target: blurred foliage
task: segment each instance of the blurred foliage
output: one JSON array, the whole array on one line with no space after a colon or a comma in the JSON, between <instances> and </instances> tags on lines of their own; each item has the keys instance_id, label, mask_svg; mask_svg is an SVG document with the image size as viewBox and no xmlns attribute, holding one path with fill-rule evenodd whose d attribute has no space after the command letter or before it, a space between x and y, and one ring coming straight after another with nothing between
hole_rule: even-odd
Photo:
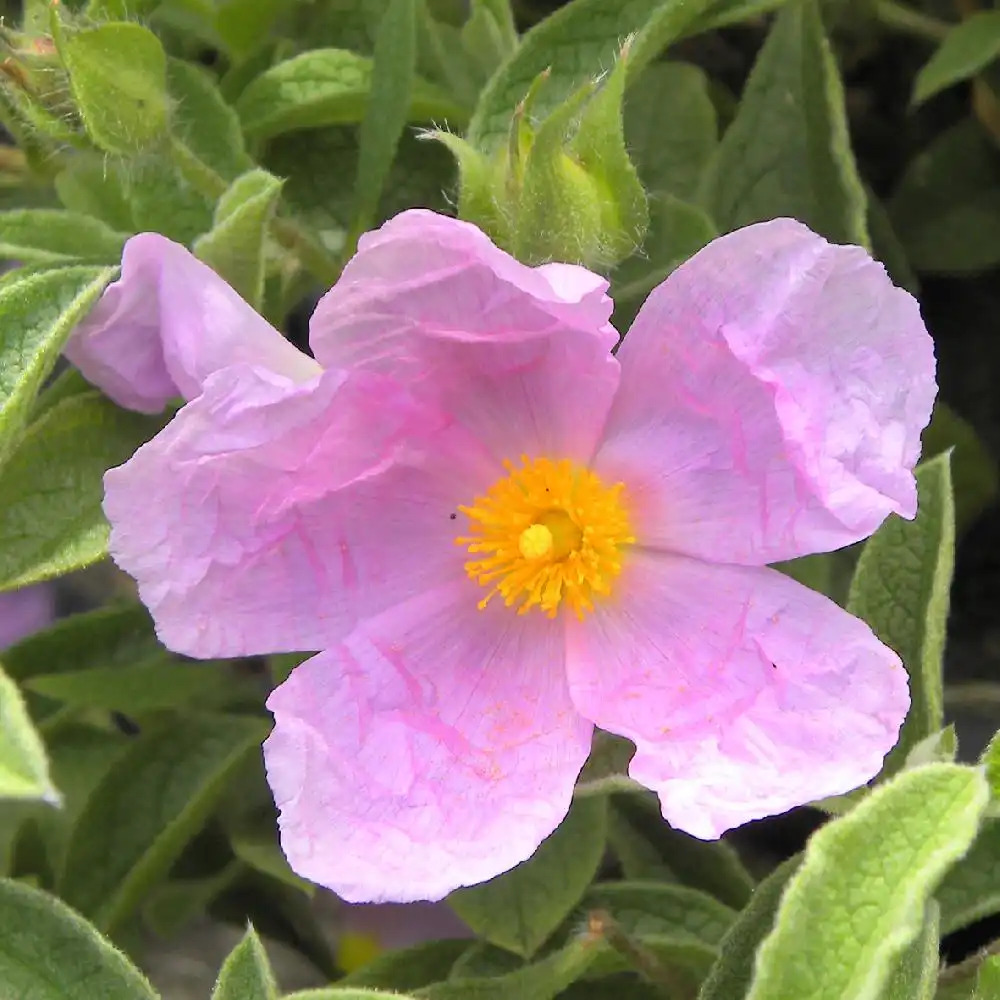
<instances>
[{"instance_id":1,"label":"blurred foliage","mask_svg":"<svg viewBox=\"0 0 1000 1000\"><path fill-rule=\"evenodd\" d=\"M163 421L122 411L57 363L67 336L111 280L127 237L151 229L186 244L300 345L303 307L335 280L363 232L410 205L470 215L530 261L569 256L606 271L623 333L649 291L714 236L753 221L791 214L833 241L867 245L899 284L918 294L937 346L942 394L924 439L920 516L910 524L891 518L864 549L810 557L780 568L860 614L904 657L914 702L899 745L875 788L819 804L836 817L811 839L770 822L708 844L665 827L651 798L627 780L628 743L598 741L566 824L521 867L451 898L477 939L433 942L382 954L344 979L307 884L284 863L258 749L268 725L263 700L300 657L191 663L164 650L127 585L2 653L0 696L0 998L150 1000L158 995L140 971L150 933L176 934L205 912L246 930L217 975L216 1000L278 998L269 952L278 941L302 954L331 986L296 994L301 1000L343 1000L384 995L436 998L754 1000L915 1000L1000 997L999 959L975 952L939 969L939 940L1000 912L1000 828L993 747L984 767L956 762L948 706L1000 712L998 480L1000 347L1000 11L976 0L468 0L25 0L0 7L0 258L18 265L0 280L0 592L86 570L107 556L100 477L158 431ZM948 693L957 655L975 659L980 685ZM563 244L553 238L570 214L586 238Z\"/></svg>"}]
</instances>

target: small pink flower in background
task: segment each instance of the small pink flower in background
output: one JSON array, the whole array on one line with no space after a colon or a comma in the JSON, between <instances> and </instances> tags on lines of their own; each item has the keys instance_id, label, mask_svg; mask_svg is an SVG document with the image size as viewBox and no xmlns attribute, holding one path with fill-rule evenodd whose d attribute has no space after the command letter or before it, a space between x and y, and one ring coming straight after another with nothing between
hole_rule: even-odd
<instances>
[{"instance_id":1,"label":"small pink flower in background","mask_svg":"<svg viewBox=\"0 0 1000 1000\"><path fill-rule=\"evenodd\" d=\"M475 227L424 211L409 211L369 235L311 319L312 361L289 346L224 283L183 249L152 233L128 241L121 276L76 335L69 356L123 405L155 407L177 393L189 400L168 427L105 480L113 557L133 576L167 646L202 658L317 649L268 699L276 724L264 748L268 775L281 815L282 846L296 871L354 901L433 899L524 861L564 817L596 725L636 743L630 775L657 792L669 823L702 838L802 803L852 789L877 773L909 705L905 671L865 624L765 564L846 545L869 535L890 512L915 515L914 465L935 392L932 345L914 301L861 248L832 246L791 219L759 224L717 239L652 292L615 357L606 281L581 268L556 264L530 269L499 250Z\"/></svg>"},{"instance_id":2,"label":"small pink flower in background","mask_svg":"<svg viewBox=\"0 0 1000 1000\"><path fill-rule=\"evenodd\" d=\"M21 640L51 624L55 617L54 594L51 586L47 584L40 584L8 592L0 593L0 651L13 645Z\"/></svg>"},{"instance_id":3,"label":"small pink flower in background","mask_svg":"<svg viewBox=\"0 0 1000 1000\"><path fill-rule=\"evenodd\" d=\"M365 965L382 952L401 949L436 940L468 938L472 936L468 928L445 903L415 903L403 904L354 904L343 907L336 943L336 956L339 967L345 972L351 972Z\"/></svg>"}]
</instances>

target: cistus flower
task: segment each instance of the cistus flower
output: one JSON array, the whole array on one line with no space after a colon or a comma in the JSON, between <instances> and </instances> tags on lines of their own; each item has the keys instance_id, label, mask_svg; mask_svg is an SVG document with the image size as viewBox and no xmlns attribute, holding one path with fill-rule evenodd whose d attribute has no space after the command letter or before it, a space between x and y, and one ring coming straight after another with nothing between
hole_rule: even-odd
<instances>
[{"instance_id":1,"label":"cistus flower","mask_svg":"<svg viewBox=\"0 0 1000 1000\"><path fill-rule=\"evenodd\" d=\"M364 966L384 951L401 949L432 941L444 939L464 939L472 936L470 931L446 904L413 902L404 904L350 904L343 907L335 936L335 954L338 967L346 974Z\"/></svg>"},{"instance_id":2,"label":"cistus flower","mask_svg":"<svg viewBox=\"0 0 1000 1000\"><path fill-rule=\"evenodd\" d=\"M12 591L0 593L0 652L19 641L51 624L55 616L54 595L52 587L48 584L37 584Z\"/></svg>"},{"instance_id":3,"label":"cistus flower","mask_svg":"<svg viewBox=\"0 0 1000 1000\"><path fill-rule=\"evenodd\" d=\"M286 855L297 872L353 901L431 899L494 876L527 858L565 815L596 726L634 741L630 775L657 793L668 822L701 838L820 797L847 792L878 772L908 707L907 678L897 657L859 620L766 564L847 545L869 535L890 512L915 515L914 467L935 391L933 348L914 301L860 248L831 245L791 219L753 225L712 242L652 292L617 351L605 280L577 266L519 264L470 225L415 209L370 233L310 319L311 360L284 341L209 269L163 237L144 233L126 244L122 274L75 336L70 353L81 369L124 405L158 407L173 394L189 400L166 428L105 480L112 555L135 579L166 646L191 656L214 657L316 649L267 700L276 724L263 749Z\"/></svg>"}]
</instances>

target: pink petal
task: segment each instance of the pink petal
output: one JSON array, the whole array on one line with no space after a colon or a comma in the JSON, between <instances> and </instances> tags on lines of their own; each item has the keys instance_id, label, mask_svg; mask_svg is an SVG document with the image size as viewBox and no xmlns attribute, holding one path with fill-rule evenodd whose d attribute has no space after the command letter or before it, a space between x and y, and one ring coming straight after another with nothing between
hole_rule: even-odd
<instances>
[{"instance_id":1,"label":"pink petal","mask_svg":"<svg viewBox=\"0 0 1000 1000\"><path fill-rule=\"evenodd\" d=\"M342 921L341 930L350 933L369 936L382 948L388 950L402 949L433 940L470 938L474 935L446 903L413 902L404 904L350 904L341 911Z\"/></svg>"},{"instance_id":2,"label":"pink petal","mask_svg":"<svg viewBox=\"0 0 1000 1000\"><path fill-rule=\"evenodd\" d=\"M448 938L470 938L473 934L447 903L353 903L341 910L342 930L372 937L384 949L409 948L416 944Z\"/></svg>"},{"instance_id":3,"label":"pink petal","mask_svg":"<svg viewBox=\"0 0 1000 1000\"><path fill-rule=\"evenodd\" d=\"M249 366L233 366L209 377L203 394L181 410L171 423L123 466L106 473L105 511L112 526L111 551L116 562L137 580L142 600L153 614L161 640L173 650L204 657L320 649L347 632L357 620L445 580L464 578L464 551L456 545L455 508L496 476L493 466L477 466L478 455L453 428L441 428L442 417L413 403L402 389L371 373L327 372L306 386Z\"/></svg>"},{"instance_id":4,"label":"pink petal","mask_svg":"<svg viewBox=\"0 0 1000 1000\"><path fill-rule=\"evenodd\" d=\"M592 729L573 709L566 687L561 625L540 615L516 616L496 601L480 612L466 582L427 592L359 626L340 645L302 664L268 699L276 726L264 746L268 778L279 807L282 847L295 871L352 901L438 900L456 888L489 879L528 858L568 811L575 779L588 754Z\"/></svg>"},{"instance_id":5,"label":"pink petal","mask_svg":"<svg viewBox=\"0 0 1000 1000\"><path fill-rule=\"evenodd\" d=\"M608 323L611 308L606 281L582 268L562 264L530 269L497 248L476 227L423 210L406 211L363 239L337 284L321 300L311 320L310 341L320 363L335 367L364 367L392 374L445 409L489 447L497 459L517 459L522 453L588 460L592 455L618 380L618 364L609 354L618 337Z\"/></svg>"},{"instance_id":6,"label":"pink petal","mask_svg":"<svg viewBox=\"0 0 1000 1000\"><path fill-rule=\"evenodd\" d=\"M627 483L639 543L724 562L761 564L843 546L869 535L892 510L912 518L917 500L912 473L935 393L933 347L911 295L892 286L881 265L860 248L832 246L792 219L752 225L715 241L678 269L646 301L617 355L622 365L622 381L595 468L607 480Z\"/></svg>"},{"instance_id":7,"label":"pink petal","mask_svg":"<svg viewBox=\"0 0 1000 1000\"><path fill-rule=\"evenodd\" d=\"M742 823L859 786L879 771L885 754L894 744L908 705L907 679L897 655L877 641L867 626L822 596L767 568L713 565L681 556L636 552L629 557L614 604L602 604L583 622L568 622L568 665L572 696L581 713L601 727L634 740L637 749L629 774L659 794L665 818L675 827L708 839Z\"/></svg>"},{"instance_id":8,"label":"pink petal","mask_svg":"<svg viewBox=\"0 0 1000 1000\"><path fill-rule=\"evenodd\" d=\"M145 233L132 237L124 247L121 278L106 289L100 301L72 336L64 352L85 377L121 406L145 412L159 412L173 397L195 398L209 374L230 364L247 363L262 366L296 381L305 381L317 375L319 367L285 340L217 274L181 246L156 233Z\"/></svg>"},{"instance_id":9,"label":"pink petal","mask_svg":"<svg viewBox=\"0 0 1000 1000\"><path fill-rule=\"evenodd\" d=\"M51 584L43 583L0 594L0 651L14 644L51 624L55 617L55 593Z\"/></svg>"}]
</instances>

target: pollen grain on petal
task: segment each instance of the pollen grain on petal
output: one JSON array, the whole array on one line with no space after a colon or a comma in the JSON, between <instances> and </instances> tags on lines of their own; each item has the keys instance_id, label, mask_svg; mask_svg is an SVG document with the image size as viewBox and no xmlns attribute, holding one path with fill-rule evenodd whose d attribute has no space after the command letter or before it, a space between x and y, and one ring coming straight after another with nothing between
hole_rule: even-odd
<instances>
[{"instance_id":1,"label":"pollen grain on petal","mask_svg":"<svg viewBox=\"0 0 1000 1000\"><path fill-rule=\"evenodd\" d=\"M579 617L593 608L595 597L608 595L621 569L622 548L635 542L623 501L623 483L606 486L596 474L578 463L522 456L520 467L506 461L507 474L470 505L458 508L470 519L470 533L455 540L474 557L464 565L469 577L489 590L478 606L483 609L497 595L523 615L535 607L554 618L563 602Z\"/></svg>"}]
</instances>

